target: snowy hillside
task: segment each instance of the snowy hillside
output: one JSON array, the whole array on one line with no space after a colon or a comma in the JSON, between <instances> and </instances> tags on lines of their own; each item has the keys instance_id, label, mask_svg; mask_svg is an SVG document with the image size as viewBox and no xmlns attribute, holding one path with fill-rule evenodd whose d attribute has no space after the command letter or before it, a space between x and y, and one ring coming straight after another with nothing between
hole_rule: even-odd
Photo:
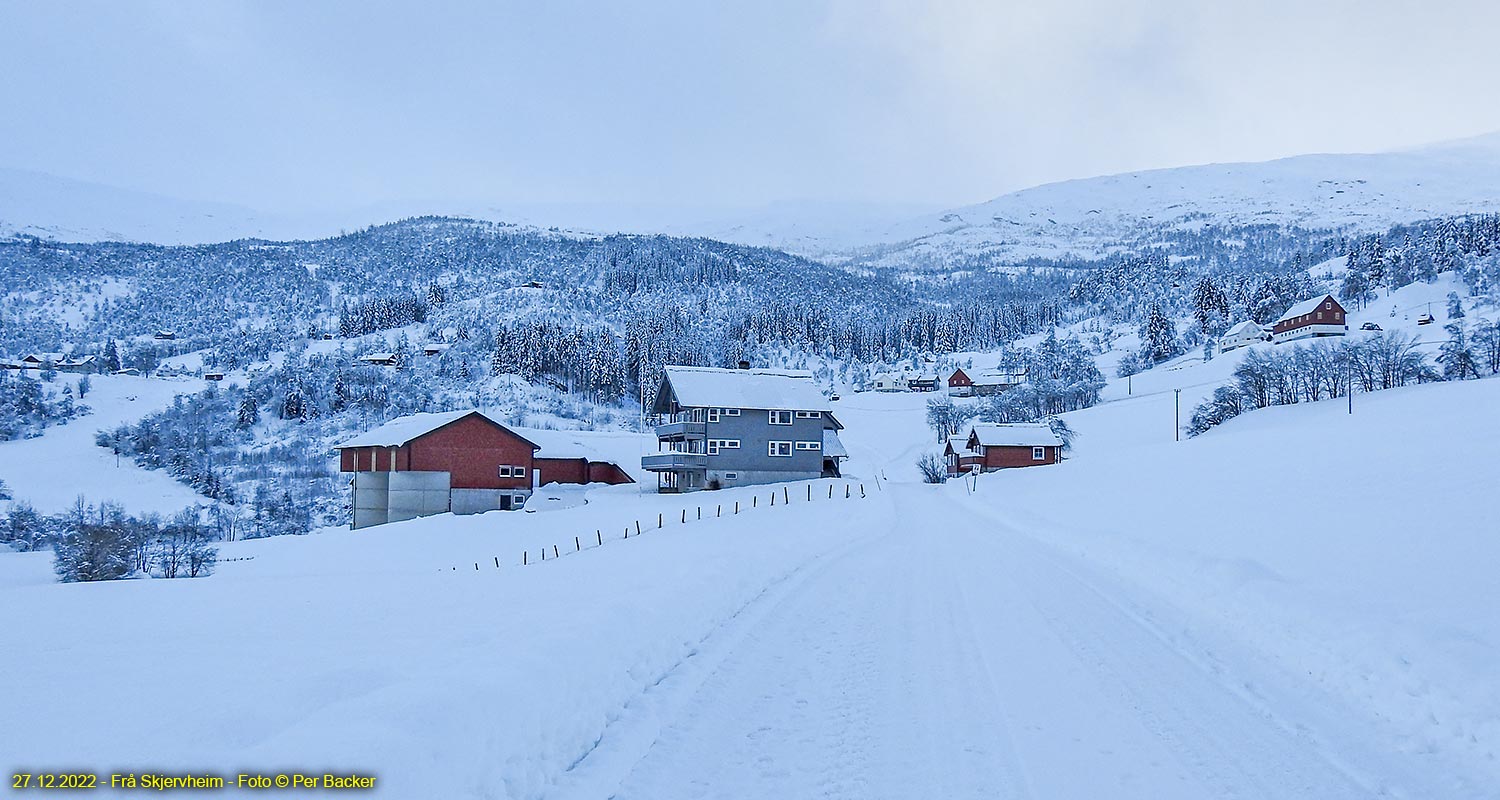
<instances>
[{"instance_id":1,"label":"snowy hillside","mask_svg":"<svg viewBox=\"0 0 1500 800\"><path fill-rule=\"evenodd\" d=\"M1121 243L1154 228L1182 229L1205 225L1273 225L1369 232L1401 222L1472 212L1492 212L1500 207L1500 132L1486 136L1415 149L1375 154L1317 154L1256 163L1216 164L1154 170L1053 183L1008 194L985 203L922 216L889 226L872 226L838 246L811 239L788 243L790 250L844 256L886 266L917 265L939 268L958 259L983 253L1002 263L1028 259L1068 257L1097 258L1115 250Z\"/></svg>"}]
</instances>

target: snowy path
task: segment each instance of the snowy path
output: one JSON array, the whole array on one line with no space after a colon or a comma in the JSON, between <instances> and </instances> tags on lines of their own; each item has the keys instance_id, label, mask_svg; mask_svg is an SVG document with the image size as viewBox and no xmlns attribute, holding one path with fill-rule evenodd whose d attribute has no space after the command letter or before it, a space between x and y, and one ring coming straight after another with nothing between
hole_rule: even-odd
<instances>
[{"instance_id":1,"label":"snowy path","mask_svg":"<svg viewBox=\"0 0 1500 800\"><path fill-rule=\"evenodd\" d=\"M1358 724L1306 689L1258 667L1255 658L1236 653L1231 671L1163 631L1139 609L1151 599L1099 578L1026 535L987 523L985 510L974 507L975 528L931 527L936 496L922 487L890 485L889 529L825 557L762 598L702 643L693 673L670 676L625 713L558 785L555 797L1114 798L1364 798L1374 796L1442 796L1452 791L1423 785L1430 776L1369 746Z\"/></svg>"}]
</instances>

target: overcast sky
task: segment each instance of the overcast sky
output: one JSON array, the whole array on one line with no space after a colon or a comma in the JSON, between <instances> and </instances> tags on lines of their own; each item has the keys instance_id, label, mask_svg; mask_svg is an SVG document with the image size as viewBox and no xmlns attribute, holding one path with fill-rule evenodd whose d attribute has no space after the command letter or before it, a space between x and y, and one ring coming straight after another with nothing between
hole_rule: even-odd
<instances>
[{"instance_id":1,"label":"overcast sky","mask_svg":"<svg viewBox=\"0 0 1500 800\"><path fill-rule=\"evenodd\" d=\"M227 201L281 213L409 200L739 206L807 200L954 206L1047 181L1159 166L1269 158L1307 152L1372 151L1499 130L1500 4L1492 0L1195 2L766 0L747 2L327 2L52 2L0 0L0 164L193 199Z\"/></svg>"}]
</instances>

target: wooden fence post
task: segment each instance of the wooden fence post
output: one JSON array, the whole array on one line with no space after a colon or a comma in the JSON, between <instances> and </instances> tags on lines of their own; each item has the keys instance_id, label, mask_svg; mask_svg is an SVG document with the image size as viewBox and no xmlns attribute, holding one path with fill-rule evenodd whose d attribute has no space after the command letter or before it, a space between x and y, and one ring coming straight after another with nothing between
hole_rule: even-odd
<instances>
[{"instance_id":1,"label":"wooden fence post","mask_svg":"<svg viewBox=\"0 0 1500 800\"><path fill-rule=\"evenodd\" d=\"M575 536L575 552L581 551L581 545L579 537Z\"/></svg>"},{"instance_id":2,"label":"wooden fence post","mask_svg":"<svg viewBox=\"0 0 1500 800\"><path fill-rule=\"evenodd\" d=\"M554 553L554 558L559 557L558 547L555 543L553 547Z\"/></svg>"},{"instance_id":3,"label":"wooden fence post","mask_svg":"<svg viewBox=\"0 0 1500 800\"><path fill-rule=\"evenodd\" d=\"M735 502L734 514L738 515L739 511L739 507L740 505L739 500Z\"/></svg>"},{"instance_id":4,"label":"wooden fence post","mask_svg":"<svg viewBox=\"0 0 1500 800\"><path fill-rule=\"evenodd\" d=\"M685 508L684 508L681 513L680 524L685 524L686 519L685 518Z\"/></svg>"},{"instance_id":5,"label":"wooden fence post","mask_svg":"<svg viewBox=\"0 0 1500 800\"><path fill-rule=\"evenodd\" d=\"M495 558L494 556L495 567L498 568L500 567L498 560L498 556L496 556Z\"/></svg>"},{"instance_id":6,"label":"wooden fence post","mask_svg":"<svg viewBox=\"0 0 1500 800\"><path fill-rule=\"evenodd\" d=\"M849 499L851 496L850 484L846 484L846 499Z\"/></svg>"},{"instance_id":7,"label":"wooden fence post","mask_svg":"<svg viewBox=\"0 0 1500 800\"><path fill-rule=\"evenodd\" d=\"M811 499L811 484L808 484L807 489L807 499L810 503Z\"/></svg>"},{"instance_id":8,"label":"wooden fence post","mask_svg":"<svg viewBox=\"0 0 1500 800\"><path fill-rule=\"evenodd\" d=\"M641 528L638 519L635 523L636 531L638 536L641 535Z\"/></svg>"},{"instance_id":9,"label":"wooden fence post","mask_svg":"<svg viewBox=\"0 0 1500 800\"><path fill-rule=\"evenodd\" d=\"M658 515L658 528L663 527L663 516L660 512Z\"/></svg>"},{"instance_id":10,"label":"wooden fence post","mask_svg":"<svg viewBox=\"0 0 1500 800\"><path fill-rule=\"evenodd\" d=\"M828 497L832 500L834 488L830 482L828 490Z\"/></svg>"},{"instance_id":11,"label":"wooden fence post","mask_svg":"<svg viewBox=\"0 0 1500 800\"><path fill-rule=\"evenodd\" d=\"M596 528L596 538L598 546L602 546L602 531Z\"/></svg>"},{"instance_id":12,"label":"wooden fence post","mask_svg":"<svg viewBox=\"0 0 1500 800\"><path fill-rule=\"evenodd\" d=\"M523 551L523 565L527 565L529 562L529 551Z\"/></svg>"},{"instance_id":13,"label":"wooden fence post","mask_svg":"<svg viewBox=\"0 0 1500 800\"><path fill-rule=\"evenodd\" d=\"M775 501L774 488L770 495L770 505L774 507Z\"/></svg>"},{"instance_id":14,"label":"wooden fence post","mask_svg":"<svg viewBox=\"0 0 1500 800\"><path fill-rule=\"evenodd\" d=\"M715 516L720 517L722 513L722 504L716 504L716 512Z\"/></svg>"},{"instance_id":15,"label":"wooden fence post","mask_svg":"<svg viewBox=\"0 0 1500 800\"><path fill-rule=\"evenodd\" d=\"M479 566L477 562L474 562L474 566L477 572L479 570Z\"/></svg>"},{"instance_id":16,"label":"wooden fence post","mask_svg":"<svg viewBox=\"0 0 1500 800\"><path fill-rule=\"evenodd\" d=\"M696 516L697 520L702 520L702 509L700 505L696 510Z\"/></svg>"},{"instance_id":17,"label":"wooden fence post","mask_svg":"<svg viewBox=\"0 0 1500 800\"><path fill-rule=\"evenodd\" d=\"M752 508L756 507L758 500L758 495L753 495L752 498Z\"/></svg>"},{"instance_id":18,"label":"wooden fence post","mask_svg":"<svg viewBox=\"0 0 1500 800\"><path fill-rule=\"evenodd\" d=\"M783 496L784 504L789 503L789 490L786 486L783 489Z\"/></svg>"},{"instance_id":19,"label":"wooden fence post","mask_svg":"<svg viewBox=\"0 0 1500 800\"><path fill-rule=\"evenodd\" d=\"M861 496L863 499L866 495L865 493L865 489L862 483L860 484Z\"/></svg>"},{"instance_id":20,"label":"wooden fence post","mask_svg":"<svg viewBox=\"0 0 1500 800\"><path fill-rule=\"evenodd\" d=\"M546 550L545 545L541 550L541 559L544 563L545 559L545 554Z\"/></svg>"}]
</instances>

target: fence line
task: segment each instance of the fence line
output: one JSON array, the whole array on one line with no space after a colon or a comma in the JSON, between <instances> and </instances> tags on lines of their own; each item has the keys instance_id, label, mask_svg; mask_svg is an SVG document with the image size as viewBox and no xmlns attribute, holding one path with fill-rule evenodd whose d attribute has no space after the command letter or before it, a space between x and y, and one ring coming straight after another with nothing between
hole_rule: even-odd
<instances>
[{"instance_id":1,"label":"fence line","mask_svg":"<svg viewBox=\"0 0 1500 800\"><path fill-rule=\"evenodd\" d=\"M523 549L519 566L529 566L549 560L547 549L551 549L551 561L562 557L563 552L556 543L539 548L538 557L534 558L530 548ZM575 550L568 555L601 548L607 543L602 534L602 529L596 529L596 544L584 548L582 536L574 536ZM845 482L844 499L863 499L867 497L864 484ZM634 536L630 525L625 526L621 540L636 538L653 529L643 529L639 520L633 520ZM781 486L782 506L790 505L789 487ZM687 509L683 507L679 516L680 525L688 524ZM768 507L776 507L776 489L772 487ZM695 522L703 519L703 506L695 506ZM715 518L722 518L723 504L719 503L715 505ZM503 566L497 554L492 559L494 569L499 570ZM809 483L805 502L813 502L815 498ZM829 483L828 499L835 499L835 484ZM664 514L659 512L657 529L664 528ZM747 510L757 508L758 495L752 495L752 504ZM740 501L736 499L733 514L740 514ZM473 565L474 570L481 571L481 562L475 561ZM852 493L856 485L859 491L857 496ZM458 571L455 566L449 571Z\"/></svg>"}]
</instances>

